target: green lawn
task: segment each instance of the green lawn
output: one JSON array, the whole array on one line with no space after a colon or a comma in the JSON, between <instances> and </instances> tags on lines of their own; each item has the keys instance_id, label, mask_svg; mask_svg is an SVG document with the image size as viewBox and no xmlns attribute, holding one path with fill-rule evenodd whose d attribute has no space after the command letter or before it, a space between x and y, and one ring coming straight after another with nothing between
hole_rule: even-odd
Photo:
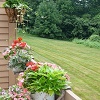
<instances>
[{"instance_id":1,"label":"green lawn","mask_svg":"<svg viewBox=\"0 0 100 100\"><path fill-rule=\"evenodd\" d=\"M56 40L42 38L36 37L30 36L32 35L24 34L20 34L17 36L22 37L23 37L23 40L27 42L31 47L34 51L33 54L35 58L35 60L40 61L46 62L51 62L55 63L59 65L67 71L71 78L71 86L73 91L83 100L100 100L100 49L95 49L87 47L84 46L79 44L75 44L71 42Z\"/></svg>"}]
</instances>

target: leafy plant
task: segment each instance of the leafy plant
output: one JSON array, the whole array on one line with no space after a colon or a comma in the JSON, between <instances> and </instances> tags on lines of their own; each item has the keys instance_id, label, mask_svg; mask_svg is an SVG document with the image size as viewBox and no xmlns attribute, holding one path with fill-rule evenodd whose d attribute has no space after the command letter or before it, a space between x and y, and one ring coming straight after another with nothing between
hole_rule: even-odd
<instances>
[{"instance_id":1,"label":"leafy plant","mask_svg":"<svg viewBox=\"0 0 100 100\"><path fill-rule=\"evenodd\" d=\"M95 48L99 49L100 47L100 43L96 41L91 41L90 39L86 39L82 40L83 39L76 39L76 37L73 41L73 42L78 44L82 44L86 46L91 48Z\"/></svg>"},{"instance_id":2,"label":"leafy plant","mask_svg":"<svg viewBox=\"0 0 100 100\"><path fill-rule=\"evenodd\" d=\"M21 69L24 70L26 69L26 63L29 61L31 61L32 57L26 50L17 50L16 54L13 56L12 55L9 61L9 68L14 69L12 68L17 68L21 70Z\"/></svg>"},{"instance_id":3,"label":"leafy plant","mask_svg":"<svg viewBox=\"0 0 100 100\"><path fill-rule=\"evenodd\" d=\"M100 36L98 35L91 35L89 38L90 41L99 42L100 42Z\"/></svg>"},{"instance_id":4,"label":"leafy plant","mask_svg":"<svg viewBox=\"0 0 100 100\"><path fill-rule=\"evenodd\" d=\"M48 0L50 1L44 0L42 1L44 2L41 2L35 14L36 16L34 27L34 33L38 35L39 36L47 38L61 38L61 29L59 28L59 24L61 21L61 17L58 10L57 9L56 5L53 0Z\"/></svg>"},{"instance_id":5,"label":"leafy plant","mask_svg":"<svg viewBox=\"0 0 100 100\"><path fill-rule=\"evenodd\" d=\"M22 41L22 38L18 38L18 39L13 41L12 45L8 48L6 48L6 51L5 49L3 53L2 53L4 57L4 58L9 60L9 68L14 69L12 68L16 68L20 70L19 71L23 70L22 71L26 69L26 64L27 62L32 60L33 57L32 56L30 53L30 48L27 44L27 43Z\"/></svg>"},{"instance_id":6,"label":"leafy plant","mask_svg":"<svg viewBox=\"0 0 100 100\"><path fill-rule=\"evenodd\" d=\"M2 5L5 7L12 8L16 8L19 9L17 8L21 9L28 8L28 6L27 6L25 1L23 0L6 0L4 4Z\"/></svg>"},{"instance_id":7,"label":"leafy plant","mask_svg":"<svg viewBox=\"0 0 100 100\"><path fill-rule=\"evenodd\" d=\"M61 90L66 88L66 84L67 86L69 82L68 81L66 78L70 79L69 78L68 76L64 71L64 70L57 66L58 65L47 63L36 63L28 62L26 65L28 66L27 71L26 69L23 75L24 76L19 76L18 81L19 79L19 83L22 79L23 80L25 81L22 83L25 89L26 87L31 93L40 92L44 92L49 94L50 95L55 94L59 94Z\"/></svg>"}]
</instances>

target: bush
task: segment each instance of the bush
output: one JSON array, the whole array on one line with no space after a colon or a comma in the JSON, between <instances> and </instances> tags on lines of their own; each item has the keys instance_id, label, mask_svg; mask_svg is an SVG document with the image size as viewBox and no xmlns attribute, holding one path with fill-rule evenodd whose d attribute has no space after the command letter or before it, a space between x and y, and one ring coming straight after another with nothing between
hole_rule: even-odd
<instances>
[{"instance_id":1,"label":"bush","mask_svg":"<svg viewBox=\"0 0 100 100\"><path fill-rule=\"evenodd\" d=\"M82 44L86 46L91 48L95 48L100 49L100 43L95 41L90 41L89 39L85 40L75 38L73 41L73 42L78 44Z\"/></svg>"},{"instance_id":2,"label":"bush","mask_svg":"<svg viewBox=\"0 0 100 100\"><path fill-rule=\"evenodd\" d=\"M48 1L44 0L45 1L41 2L36 13L36 16L34 28L34 33L38 35L39 36L47 38L60 38L61 36L61 29L59 28L59 24L61 21L61 17L58 10L57 11L56 5L53 0Z\"/></svg>"},{"instance_id":3,"label":"bush","mask_svg":"<svg viewBox=\"0 0 100 100\"><path fill-rule=\"evenodd\" d=\"M99 42L100 42L100 36L98 35L91 35L89 38L90 41Z\"/></svg>"}]
</instances>

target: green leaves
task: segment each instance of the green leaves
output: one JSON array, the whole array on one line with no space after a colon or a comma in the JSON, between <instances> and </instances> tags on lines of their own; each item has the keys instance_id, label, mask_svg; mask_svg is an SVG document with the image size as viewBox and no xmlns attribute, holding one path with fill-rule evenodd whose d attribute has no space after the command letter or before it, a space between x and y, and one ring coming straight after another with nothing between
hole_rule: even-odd
<instances>
[{"instance_id":1,"label":"green leaves","mask_svg":"<svg viewBox=\"0 0 100 100\"><path fill-rule=\"evenodd\" d=\"M12 68L16 68L16 67L20 69L26 69L26 62L30 61L32 58L32 57L29 53L28 51L24 50L17 50L16 55L12 56L9 61L9 67Z\"/></svg>"},{"instance_id":2,"label":"green leaves","mask_svg":"<svg viewBox=\"0 0 100 100\"><path fill-rule=\"evenodd\" d=\"M51 68L50 66L44 65L42 66L40 66L39 70L35 72L30 70L30 69L25 71L24 74L25 72L24 79L24 86L26 89L27 87L29 91L32 92L34 91L39 92L45 92L51 95L55 93L56 94L60 93L60 90L64 89L64 88L66 84L66 78L64 77L65 73L63 70L55 69Z\"/></svg>"}]
</instances>

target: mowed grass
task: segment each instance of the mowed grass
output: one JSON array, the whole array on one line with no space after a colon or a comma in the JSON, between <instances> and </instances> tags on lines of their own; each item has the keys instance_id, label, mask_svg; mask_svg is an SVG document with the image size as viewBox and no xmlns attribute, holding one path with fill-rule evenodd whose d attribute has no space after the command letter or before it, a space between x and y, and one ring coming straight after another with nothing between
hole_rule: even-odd
<instances>
[{"instance_id":1,"label":"mowed grass","mask_svg":"<svg viewBox=\"0 0 100 100\"><path fill-rule=\"evenodd\" d=\"M43 38L35 37L29 34L18 34L19 37L23 37L23 40L27 42L34 51L33 52L34 57L36 61L49 62L55 63L59 65L66 70L69 75L70 75L71 79L71 83L72 91L79 96L83 100L100 100L100 49L95 49L87 47L84 46L79 44L75 44L71 42L64 41L58 40L47 39Z\"/></svg>"}]
</instances>

